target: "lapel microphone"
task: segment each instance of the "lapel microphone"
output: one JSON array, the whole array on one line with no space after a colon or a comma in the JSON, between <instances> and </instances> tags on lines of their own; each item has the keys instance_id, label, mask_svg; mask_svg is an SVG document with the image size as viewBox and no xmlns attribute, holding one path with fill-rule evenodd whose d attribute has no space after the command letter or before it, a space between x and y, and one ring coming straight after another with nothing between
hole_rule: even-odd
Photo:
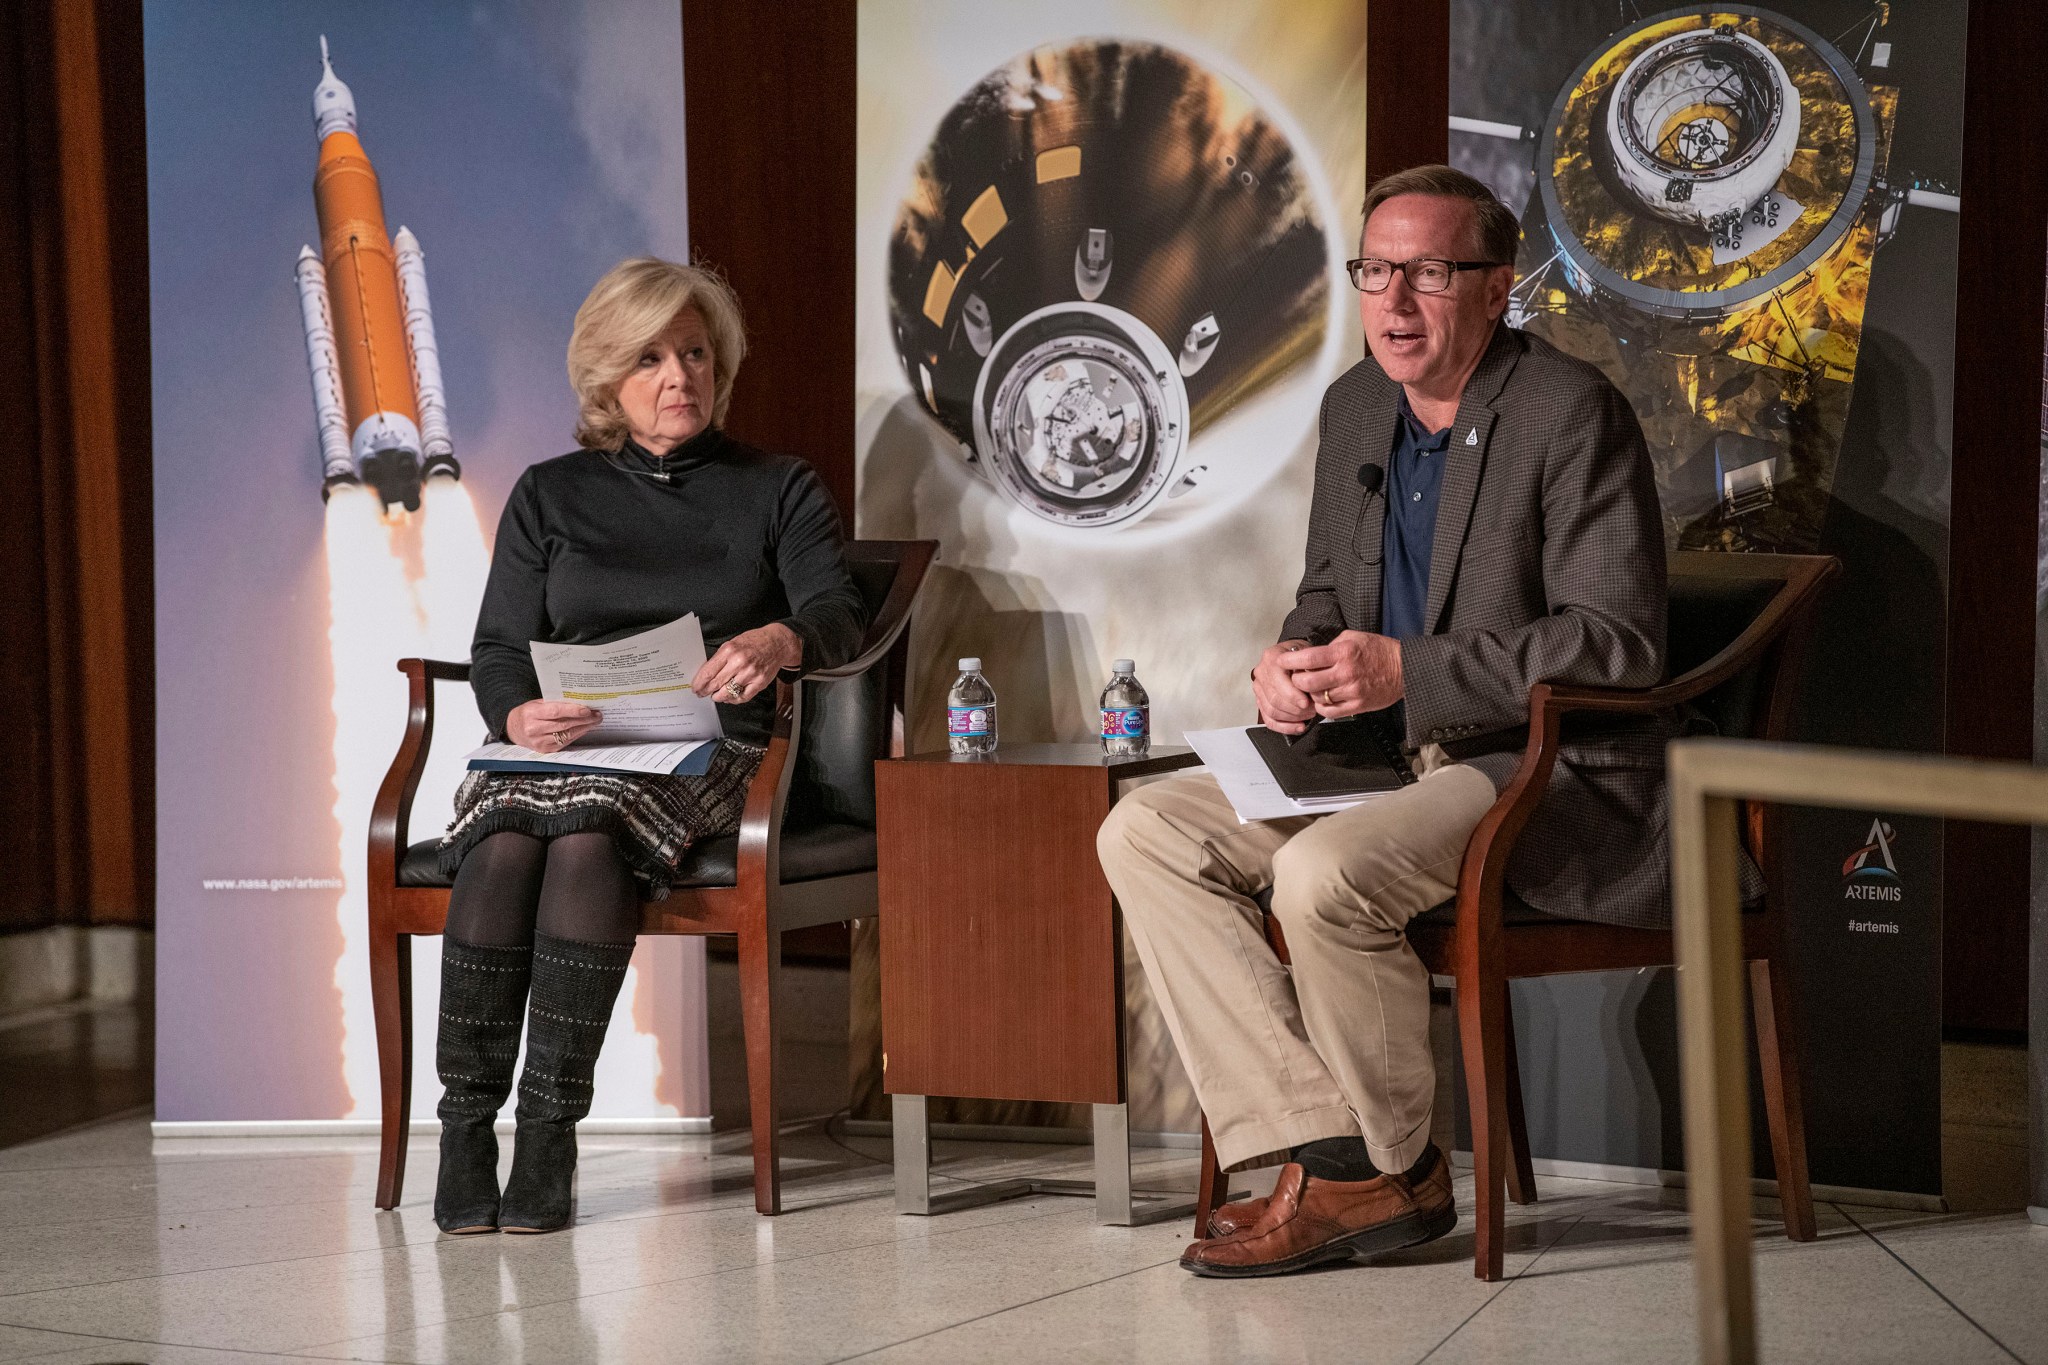
<instances>
[{"instance_id":1,"label":"lapel microphone","mask_svg":"<svg viewBox=\"0 0 2048 1365\"><path fill-rule=\"evenodd\" d=\"M1385 478L1385 471L1382 466L1372 463L1365 463L1360 466L1357 475L1358 480L1368 498L1380 492Z\"/></svg>"}]
</instances>

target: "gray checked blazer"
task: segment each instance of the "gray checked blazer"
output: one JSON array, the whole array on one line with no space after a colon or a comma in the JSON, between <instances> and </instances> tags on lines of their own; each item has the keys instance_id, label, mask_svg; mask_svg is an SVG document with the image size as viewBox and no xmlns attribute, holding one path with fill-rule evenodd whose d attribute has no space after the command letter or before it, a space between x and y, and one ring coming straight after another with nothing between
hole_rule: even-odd
<instances>
[{"instance_id":1,"label":"gray checked blazer","mask_svg":"<svg viewBox=\"0 0 2048 1365\"><path fill-rule=\"evenodd\" d=\"M1658 498L1642 433L1628 402L1598 370L1537 339L1500 324L1464 392L1445 456L1425 610L1426 636L1402 642L1408 748L1435 743L1505 787L1526 744L1528 690L1537 682L1640 688L1663 680L1668 586ZM1538 911L1645 928L1669 924L1665 743L1682 729L1678 719L1629 717L1565 732L1550 786L1509 859L1507 886ZM1365 488L1360 466L1387 464L1396 431L1398 385L1369 357L1338 378L1325 394L1303 577L1281 637L1325 642L1344 629L1376 631L1380 623L1384 494Z\"/></svg>"}]
</instances>

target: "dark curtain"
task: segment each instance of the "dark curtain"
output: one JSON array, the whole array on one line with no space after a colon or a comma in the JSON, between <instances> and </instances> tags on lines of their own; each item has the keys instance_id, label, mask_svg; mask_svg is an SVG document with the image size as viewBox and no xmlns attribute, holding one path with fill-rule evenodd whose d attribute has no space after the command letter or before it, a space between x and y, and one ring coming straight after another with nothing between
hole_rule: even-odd
<instances>
[{"instance_id":1,"label":"dark curtain","mask_svg":"<svg viewBox=\"0 0 2048 1365\"><path fill-rule=\"evenodd\" d=\"M0 933L65 924L151 924L154 915L151 464L141 0L14 0L0 7L0 436L0 753L8 757L0 791Z\"/></svg>"}]
</instances>

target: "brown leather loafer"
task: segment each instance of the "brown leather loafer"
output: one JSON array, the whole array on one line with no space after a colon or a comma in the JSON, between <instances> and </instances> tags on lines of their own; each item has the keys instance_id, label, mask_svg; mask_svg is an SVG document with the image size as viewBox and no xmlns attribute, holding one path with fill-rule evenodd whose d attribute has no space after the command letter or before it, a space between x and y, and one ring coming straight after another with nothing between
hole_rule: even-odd
<instances>
[{"instance_id":1,"label":"brown leather loafer","mask_svg":"<svg viewBox=\"0 0 2048 1365\"><path fill-rule=\"evenodd\" d=\"M1207 1226L1210 1239L1230 1236L1251 1226L1262 1216L1269 1201L1268 1197L1253 1197L1222 1206L1211 1213Z\"/></svg>"},{"instance_id":2,"label":"brown leather loafer","mask_svg":"<svg viewBox=\"0 0 2048 1365\"><path fill-rule=\"evenodd\" d=\"M1431 1241L1451 1230L1458 1220L1451 1192L1451 1165L1440 1151L1430 1173L1412 1186L1402 1175L1383 1175L1361 1183L1311 1179L1296 1162L1285 1165L1260 1219L1236 1233L1191 1244L1180 1260L1184 1269L1205 1277L1234 1278L1285 1274L1326 1262L1389 1251Z\"/></svg>"}]
</instances>

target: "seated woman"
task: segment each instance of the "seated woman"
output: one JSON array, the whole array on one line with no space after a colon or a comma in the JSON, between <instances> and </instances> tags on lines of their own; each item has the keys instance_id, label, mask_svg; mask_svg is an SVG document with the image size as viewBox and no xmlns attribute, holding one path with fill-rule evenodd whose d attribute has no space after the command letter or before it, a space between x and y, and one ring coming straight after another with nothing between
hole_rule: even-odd
<instances>
[{"instance_id":1,"label":"seated woman","mask_svg":"<svg viewBox=\"0 0 2048 1365\"><path fill-rule=\"evenodd\" d=\"M577 311L567 369L580 403L579 451L527 468L505 505L472 650L473 689L492 734L550 755L596 726L601 713L579 704L541 700L528 642L603 643L697 612L710 655L692 687L718 701L725 736L704 776L472 773L461 786L441 859L456 871L443 944L437 1067L445 1090L435 1219L444 1232L544 1232L568 1225L578 1122L590 1109L595 1061L632 953L643 900L662 898L683 855L697 839L735 832L773 723L773 684L780 671L832 667L855 654L865 627L864 606L845 565L838 514L817 475L804 461L748 448L719 429L745 347L736 298L715 274L661 260L631 259L608 272ZM494 1121L510 1090L523 1019L527 1030L512 1169L500 1201Z\"/></svg>"}]
</instances>

